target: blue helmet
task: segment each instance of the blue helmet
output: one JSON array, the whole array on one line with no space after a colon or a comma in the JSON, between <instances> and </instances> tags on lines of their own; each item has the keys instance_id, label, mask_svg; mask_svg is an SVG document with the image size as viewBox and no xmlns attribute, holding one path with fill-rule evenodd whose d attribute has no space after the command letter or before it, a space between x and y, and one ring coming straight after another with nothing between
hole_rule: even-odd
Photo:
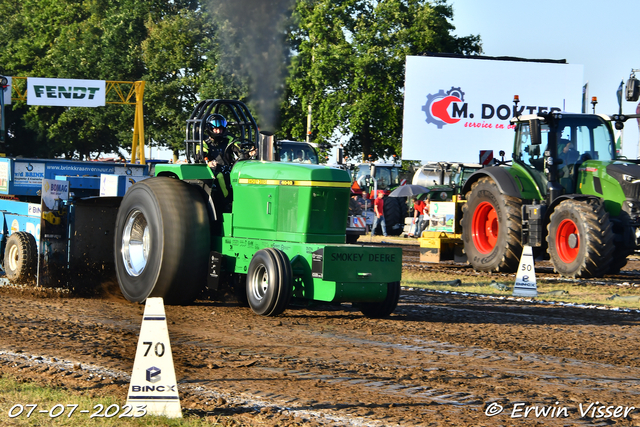
<instances>
[{"instance_id":1,"label":"blue helmet","mask_svg":"<svg viewBox=\"0 0 640 427\"><path fill-rule=\"evenodd\" d=\"M206 122L206 129L210 132L215 128L221 128L226 129L227 125L227 120L220 114L212 114L207 117Z\"/></svg>"}]
</instances>

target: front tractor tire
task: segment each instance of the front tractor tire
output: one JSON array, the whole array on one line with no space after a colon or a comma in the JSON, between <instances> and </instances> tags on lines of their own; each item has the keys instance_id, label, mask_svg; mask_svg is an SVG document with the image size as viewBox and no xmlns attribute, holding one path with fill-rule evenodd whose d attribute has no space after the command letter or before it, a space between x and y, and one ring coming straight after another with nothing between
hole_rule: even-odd
<instances>
[{"instance_id":1,"label":"front tractor tire","mask_svg":"<svg viewBox=\"0 0 640 427\"><path fill-rule=\"evenodd\" d=\"M387 294L384 300L379 302L361 302L354 305L360 310L365 317L372 318L385 318L392 314L396 308L399 300L401 287L399 282L392 282L387 284Z\"/></svg>"},{"instance_id":2,"label":"front tractor tire","mask_svg":"<svg viewBox=\"0 0 640 427\"><path fill-rule=\"evenodd\" d=\"M612 224L609 219L609 215L600 203L589 201L565 200L556 207L550 217L547 236L548 250L555 271L563 276L570 277L600 277L608 272L612 262L614 249Z\"/></svg>"},{"instance_id":3,"label":"front tractor tire","mask_svg":"<svg viewBox=\"0 0 640 427\"><path fill-rule=\"evenodd\" d=\"M255 314L266 316L276 316L282 313L288 305L293 292L293 275L290 261L285 253L277 249L267 248L257 251L254 255L250 263L246 279L246 294L249 305Z\"/></svg>"},{"instance_id":4,"label":"front tractor tire","mask_svg":"<svg viewBox=\"0 0 640 427\"><path fill-rule=\"evenodd\" d=\"M125 195L118 211L116 223L115 252L116 273L122 294L130 302L143 302L150 297L162 297L165 303L171 305L190 304L205 285L210 247L210 234L209 221L206 206L198 188L173 178L165 177L155 177L136 183Z\"/></svg>"},{"instance_id":5,"label":"front tractor tire","mask_svg":"<svg viewBox=\"0 0 640 427\"><path fill-rule=\"evenodd\" d=\"M522 251L521 236L521 200L501 193L495 182L490 177L483 177L473 184L466 196L467 204L463 207L462 230L462 235L464 247L469 262L477 271L494 271L513 272L517 270Z\"/></svg>"}]
</instances>

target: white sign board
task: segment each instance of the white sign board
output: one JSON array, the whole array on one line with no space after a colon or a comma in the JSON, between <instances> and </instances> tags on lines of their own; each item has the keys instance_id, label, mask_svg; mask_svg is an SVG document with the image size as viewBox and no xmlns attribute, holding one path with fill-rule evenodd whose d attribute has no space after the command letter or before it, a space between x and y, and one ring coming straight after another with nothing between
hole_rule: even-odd
<instances>
[{"instance_id":1,"label":"white sign board","mask_svg":"<svg viewBox=\"0 0 640 427\"><path fill-rule=\"evenodd\" d=\"M27 80L27 105L54 106L77 107L97 107L105 105L105 94L106 82L103 80L89 80L67 79L45 78L35 78L29 77Z\"/></svg>"},{"instance_id":2,"label":"white sign board","mask_svg":"<svg viewBox=\"0 0 640 427\"><path fill-rule=\"evenodd\" d=\"M582 105L583 66L558 63L478 59L407 56L406 62L402 159L419 160L424 163L439 161L464 162L479 162L479 150L494 150L495 158L501 149L507 153L504 159L510 159L513 148L514 132L509 120L515 115L554 111L580 112ZM516 109L513 102L514 95L518 95L521 101Z\"/></svg>"}]
</instances>

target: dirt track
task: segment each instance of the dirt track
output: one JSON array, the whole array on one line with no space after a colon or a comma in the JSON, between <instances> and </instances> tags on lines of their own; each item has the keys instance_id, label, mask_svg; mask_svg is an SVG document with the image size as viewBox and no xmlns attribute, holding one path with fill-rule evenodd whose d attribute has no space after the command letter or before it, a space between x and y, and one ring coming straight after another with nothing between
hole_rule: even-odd
<instances>
[{"instance_id":1,"label":"dirt track","mask_svg":"<svg viewBox=\"0 0 640 427\"><path fill-rule=\"evenodd\" d=\"M369 320L347 305L335 306L293 307L277 318L263 318L236 304L204 302L188 307L166 307L172 348L183 408L201 415L232 415L247 425L369 425L373 426L480 425L640 425L640 358L638 326L640 314L439 295L404 289L398 309L388 320ZM131 304L118 297L91 299L41 295L2 288L0 294L0 371L85 393L115 395L124 405L144 306ZM9 407L18 402L0 402L0 420L4 425ZM590 404L614 407L602 410L603 418ZM486 415L501 408L502 412L494 416Z\"/></svg>"}]
</instances>

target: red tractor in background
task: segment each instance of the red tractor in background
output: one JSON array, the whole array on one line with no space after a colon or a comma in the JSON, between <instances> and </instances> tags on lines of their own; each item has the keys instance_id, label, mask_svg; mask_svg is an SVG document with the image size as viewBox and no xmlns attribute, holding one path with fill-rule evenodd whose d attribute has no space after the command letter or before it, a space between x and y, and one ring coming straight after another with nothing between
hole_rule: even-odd
<instances>
[{"instance_id":1,"label":"red tractor in background","mask_svg":"<svg viewBox=\"0 0 640 427\"><path fill-rule=\"evenodd\" d=\"M372 203L378 193L382 192L384 196L384 214L386 222L387 233L390 235L400 235L404 227L404 220L408 213L407 208L407 202L406 198L388 197L392 190L406 182L401 176L401 172L402 166L400 162L387 163L377 162L366 162L353 166L351 169L353 184L352 185L352 193L358 194L364 201L365 208L363 214L366 218L367 225L370 229L373 223L374 216Z\"/></svg>"}]
</instances>

